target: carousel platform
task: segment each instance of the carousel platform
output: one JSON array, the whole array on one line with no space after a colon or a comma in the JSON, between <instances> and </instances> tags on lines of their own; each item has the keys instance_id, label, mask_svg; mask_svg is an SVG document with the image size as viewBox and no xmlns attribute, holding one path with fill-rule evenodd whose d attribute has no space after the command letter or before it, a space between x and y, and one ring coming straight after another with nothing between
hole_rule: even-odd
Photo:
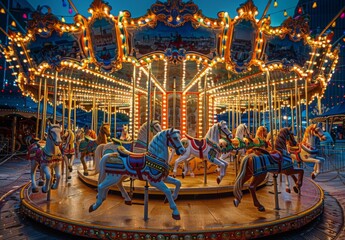
<instances>
[{"instance_id":1,"label":"carousel platform","mask_svg":"<svg viewBox=\"0 0 345 240\"><path fill-rule=\"evenodd\" d=\"M47 194L39 193L31 194L30 183L21 189L22 212L29 217L42 224L57 230L79 236L90 238L119 239L247 239L268 236L298 229L317 218L323 212L324 196L322 189L313 181L305 177L301 195L287 193L283 190L279 195L279 202L280 210L275 210L274 204L273 186L263 186L257 192L259 200L266 208L266 212L260 212L253 206L250 194L245 192L243 200L237 209L233 204L233 196L226 194L198 195L180 196L176 203L181 215L181 220L177 221L172 219L169 205L163 203L164 196L150 194L148 210L149 219L145 222L143 218L144 210L142 194L134 194L133 202L131 206L126 205L120 194L116 193L110 194L99 209L91 213L88 212L89 206L95 202L97 193L95 187L89 186L80 180L77 172L73 172L72 178L67 184L64 180L58 190L51 191L51 200L47 202ZM285 189L284 183L279 183L279 189ZM212 182L210 175L208 181Z\"/></svg>"}]
</instances>

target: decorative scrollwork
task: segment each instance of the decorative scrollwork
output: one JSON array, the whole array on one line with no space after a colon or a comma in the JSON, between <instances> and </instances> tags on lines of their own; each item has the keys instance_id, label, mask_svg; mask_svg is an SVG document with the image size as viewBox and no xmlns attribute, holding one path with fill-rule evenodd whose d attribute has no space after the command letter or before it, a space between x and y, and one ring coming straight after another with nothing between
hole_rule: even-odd
<instances>
[{"instance_id":1,"label":"decorative scrollwork","mask_svg":"<svg viewBox=\"0 0 345 240\"><path fill-rule=\"evenodd\" d=\"M283 31L285 32L288 34L289 34L290 39L294 41L299 41L310 33L310 28L308 23L309 21L309 19L303 16L298 16L300 17L292 18L290 17L283 22L282 27L287 31Z\"/></svg>"},{"instance_id":2,"label":"decorative scrollwork","mask_svg":"<svg viewBox=\"0 0 345 240\"><path fill-rule=\"evenodd\" d=\"M187 21L191 21L189 20L193 19L193 15L198 13L200 11L199 10L198 6L194 3L190 1L186 3L183 3L182 0L168 0L167 2L163 3L159 1L152 5L150 9L150 12L156 15L159 20L164 22L169 26L177 27L182 25Z\"/></svg>"}]
</instances>

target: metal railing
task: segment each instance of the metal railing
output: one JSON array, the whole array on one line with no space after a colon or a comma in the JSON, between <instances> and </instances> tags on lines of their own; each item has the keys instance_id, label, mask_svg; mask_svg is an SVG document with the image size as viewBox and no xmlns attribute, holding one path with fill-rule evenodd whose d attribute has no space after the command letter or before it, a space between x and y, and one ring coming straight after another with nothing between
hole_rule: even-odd
<instances>
[{"instance_id":1,"label":"metal railing","mask_svg":"<svg viewBox=\"0 0 345 240\"><path fill-rule=\"evenodd\" d=\"M318 156L325 158L325 160L322 165L321 172L324 173L335 171L345 171L345 144L337 144L335 145L320 146L319 148L319 152Z\"/></svg>"}]
</instances>

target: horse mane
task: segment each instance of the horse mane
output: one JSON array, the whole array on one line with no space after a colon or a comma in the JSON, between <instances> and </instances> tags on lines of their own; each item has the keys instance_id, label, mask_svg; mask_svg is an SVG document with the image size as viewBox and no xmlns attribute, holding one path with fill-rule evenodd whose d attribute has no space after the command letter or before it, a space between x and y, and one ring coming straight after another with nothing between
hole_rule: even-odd
<instances>
[{"instance_id":1,"label":"horse mane","mask_svg":"<svg viewBox=\"0 0 345 240\"><path fill-rule=\"evenodd\" d=\"M147 137L147 122L146 122L139 128L138 135L138 140L145 141L146 143Z\"/></svg>"},{"instance_id":2,"label":"horse mane","mask_svg":"<svg viewBox=\"0 0 345 240\"><path fill-rule=\"evenodd\" d=\"M287 150L286 142L287 138L287 137L290 133L290 130L287 128L282 128L279 132L276 138L275 143L275 148L278 150Z\"/></svg>"},{"instance_id":3,"label":"horse mane","mask_svg":"<svg viewBox=\"0 0 345 240\"><path fill-rule=\"evenodd\" d=\"M264 126L259 126L256 132L255 138L260 139L266 140L265 136L264 135L265 130L266 130Z\"/></svg>"},{"instance_id":4,"label":"horse mane","mask_svg":"<svg viewBox=\"0 0 345 240\"><path fill-rule=\"evenodd\" d=\"M312 124L307 127L303 136L302 143L307 143L309 140L311 133L311 131L315 129L316 128L316 124Z\"/></svg>"},{"instance_id":5,"label":"horse mane","mask_svg":"<svg viewBox=\"0 0 345 240\"><path fill-rule=\"evenodd\" d=\"M218 123L216 123L210 128L209 128L208 132L206 134L205 138L208 138L216 142L218 142L220 134L219 135ZM217 136L219 137L216 137Z\"/></svg>"},{"instance_id":6,"label":"horse mane","mask_svg":"<svg viewBox=\"0 0 345 240\"><path fill-rule=\"evenodd\" d=\"M246 126L245 124L241 124L239 125L238 125L237 129L236 127L235 137L239 138L239 135L242 131L244 137L244 130Z\"/></svg>"},{"instance_id":7,"label":"horse mane","mask_svg":"<svg viewBox=\"0 0 345 240\"><path fill-rule=\"evenodd\" d=\"M167 144L167 140L166 136L168 131L170 131L170 129L166 130L164 130L156 134L151 141L148 146L148 152L155 154L161 153L164 156L156 156L158 157L165 160L167 162L169 158L168 151L168 146L165 145ZM165 152L161 150L165 148L162 146L166 146L165 150ZM173 131L177 131L179 130L175 130Z\"/></svg>"}]
</instances>

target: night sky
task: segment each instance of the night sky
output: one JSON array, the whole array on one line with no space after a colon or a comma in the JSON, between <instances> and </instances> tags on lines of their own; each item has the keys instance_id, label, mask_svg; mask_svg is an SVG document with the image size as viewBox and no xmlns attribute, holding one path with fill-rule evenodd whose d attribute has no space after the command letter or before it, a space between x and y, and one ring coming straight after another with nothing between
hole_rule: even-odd
<instances>
[{"instance_id":1,"label":"night sky","mask_svg":"<svg viewBox=\"0 0 345 240\"><path fill-rule=\"evenodd\" d=\"M227 11L233 19L237 14L236 9L246 0L193 0L195 2L206 16L216 18L219 11ZM112 7L111 13L114 15L118 15L119 11L124 10L129 10L134 18L145 14L152 4L156 2L155 0L124 0L122 1L108 1ZM271 6L268 12L271 16L272 26L281 25L285 18L283 14L285 8L289 16L292 16L298 0L276 0L279 6L275 7L273 5L274 0L272 0ZM69 14L68 11L68 0L63 0L66 2L67 6L63 8L62 0L47 1L41 0L28 0L36 10L38 5L49 5L52 9L53 14L60 16L64 16L67 22L72 22L75 13ZM80 13L85 16L91 15L87 11L92 1L93 0L72 0ZM253 0L254 4L258 7L259 14L256 18L260 18L267 4L268 0Z\"/></svg>"}]
</instances>

